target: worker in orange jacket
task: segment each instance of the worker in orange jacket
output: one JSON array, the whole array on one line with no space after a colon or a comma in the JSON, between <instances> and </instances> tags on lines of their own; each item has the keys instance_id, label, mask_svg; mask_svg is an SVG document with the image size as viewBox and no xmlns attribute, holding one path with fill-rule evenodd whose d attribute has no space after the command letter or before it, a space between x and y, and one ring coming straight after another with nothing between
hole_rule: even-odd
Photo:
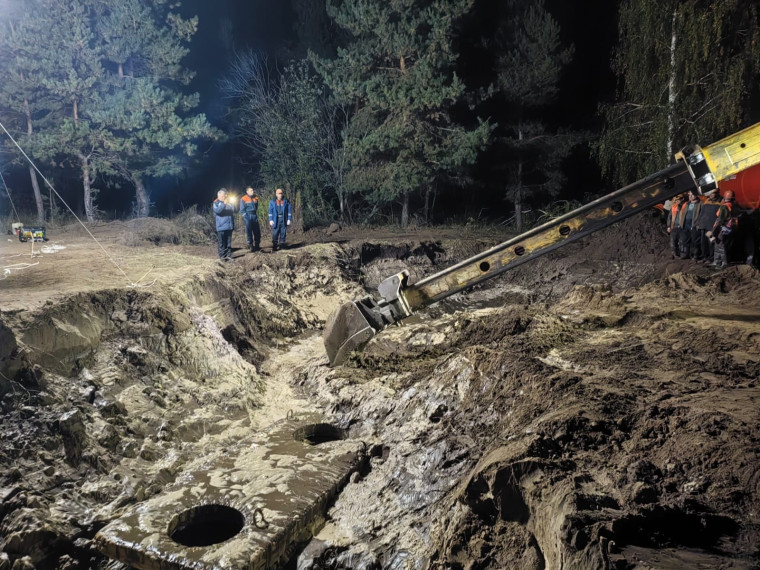
<instances>
[{"instance_id":1,"label":"worker in orange jacket","mask_svg":"<svg viewBox=\"0 0 760 570\"><path fill-rule=\"evenodd\" d=\"M246 194L241 198L240 205L240 210L245 224L247 245L251 252L258 251L260 246L261 232L257 213L259 200L253 188L249 186L246 189Z\"/></svg>"},{"instance_id":2,"label":"worker in orange jacket","mask_svg":"<svg viewBox=\"0 0 760 570\"><path fill-rule=\"evenodd\" d=\"M673 198L667 220L667 232L669 233L672 252L674 257L680 257L681 253L680 229L679 218L680 209L683 199L682 195L678 195Z\"/></svg>"}]
</instances>

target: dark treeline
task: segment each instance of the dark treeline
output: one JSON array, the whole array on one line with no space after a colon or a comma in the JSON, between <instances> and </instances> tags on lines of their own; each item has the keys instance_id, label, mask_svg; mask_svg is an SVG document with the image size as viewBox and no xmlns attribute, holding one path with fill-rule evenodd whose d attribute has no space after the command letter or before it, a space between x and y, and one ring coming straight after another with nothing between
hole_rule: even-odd
<instances>
[{"instance_id":1,"label":"dark treeline","mask_svg":"<svg viewBox=\"0 0 760 570\"><path fill-rule=\"evenodd\" d=\"M710 143L757 120L760 55L759 0L687 1L619 0L572 3L555 0L292 0L282 33L263 48L229 7L209 26L221 48L213 53L214 89L202 88L215 99L201 105L216 110L211 121L200 111L194 72L208 66L209 36L195 33L211 15L207 7L200 19L169 0L19 0L0 10L0 121L61 192L94 220L101 210L121 209L138 216L150 215L154 204L208 203L218 187L252 184L267 193L282 186L296 205L297 225L309 226L331 222L401 224L472 220L509 221L519 230L552 204L582 201L663 168L679 148L689 143ZM41 222L56 213L55 202L7 136L2 133L0 167L17 202L36 208ZM242 8L237 12L252 20L264 16ZM8 203L3 189L0 206Z\"/></svg>"}]
</instances>

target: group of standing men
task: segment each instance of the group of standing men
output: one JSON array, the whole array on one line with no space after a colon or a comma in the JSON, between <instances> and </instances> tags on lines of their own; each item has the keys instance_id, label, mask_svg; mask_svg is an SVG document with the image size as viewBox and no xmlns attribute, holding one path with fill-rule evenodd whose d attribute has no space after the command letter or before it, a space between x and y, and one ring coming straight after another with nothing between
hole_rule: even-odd
<instances>
[{"instance_id":1,"label":"group of standing men","mask_svg":"<svg viewBox=\"0 0 760 570\"><path fill-rule=\"evenodd\" d=\"M737 239L738 214L735 210L733 192L727 189L722 198L716 188L704 196L690 190L687 195L686 200L680 195L673 198L669 205L666 202L667 226L673 255L683 259L690 258L700 262L709 263L714 267L723 268L728 265L729 251L736 248L740 240L744 246L746 262L752 264L755 243L751 233L747 233L742 240Z\"/></svg>"},{"instance_id":2,"label":"group of standing men","mask_svg":"<svg viewBox=\"0 0 760 570\"><path fill-rule=\"evenodd\" d=\"M231 240L234 227L234 215L237 210L234 198L229 197L226 188L221 188L217 194L217 198L213 204L218 242L218 255L221 260L229 262L232 258ZM292 223L292 210L289 200L285 198L282 189L278 188L275 193L275 197L270 200L268 212L268 220L272 235L272 251L285 247L287 226ZM240 199L239 209L245 225L248 250L254 252L260 250L261 231L258 218L258 208L259 198L252 187L247 187L245 195Z\"/></svg>"}]
</instances>

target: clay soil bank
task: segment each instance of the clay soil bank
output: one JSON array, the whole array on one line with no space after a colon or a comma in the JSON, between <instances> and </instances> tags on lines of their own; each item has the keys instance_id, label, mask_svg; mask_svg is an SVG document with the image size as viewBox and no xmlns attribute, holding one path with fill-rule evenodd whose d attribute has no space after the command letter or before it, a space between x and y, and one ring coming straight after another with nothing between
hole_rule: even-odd
<instances>
[{"instance_id":1,"label":"clay soil bank","mask_svg":"<svg viewBox=\"0 0 760 570\"><path fill-rule=\"evenodd\" d=\"M373 289L383 277L408 268L414 281L499 242L504 236L462 230L293 235L294 248L273 254L238 251L232 264L217 262L213 244L156 246L133 236L173 236L158 220L150 230L113 224L96 227L94 232L121 269L116 268L90 238L73 229L52 236L48 252L31 259L29 246L7 241L0 251L3 266L14 266L0 283L0 568L119 568L94 548L95 533L132 506L169 489L198 457L212 456L291 414L316 413L368 445L366 467L349 483L327 513L327 521L308 544L293 545L288 568L547 568L756 568L759 564L760 455L758 411L760 364L760 275L745 265L719 271L668 257L666 239L655 220L641 215L437 305L402 326L385 331L340 368L328 368L319 333L332 309Z\"/></svg>"}]
</instances>

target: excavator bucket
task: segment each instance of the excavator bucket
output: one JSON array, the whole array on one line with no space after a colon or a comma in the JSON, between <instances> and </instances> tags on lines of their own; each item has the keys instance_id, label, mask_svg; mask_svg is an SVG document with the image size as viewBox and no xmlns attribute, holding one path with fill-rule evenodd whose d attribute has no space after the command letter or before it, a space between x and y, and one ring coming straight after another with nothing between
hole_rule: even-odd
<instances>
[{"instance_id":1,"label":"excavator bucket","mask_svg":"<svg viewBox=\"0 0 760 570\"><path fill-rule=\"evenodd\" d=\"M376 331L370 323L357 302L348 302L341 306L331 314L326 323L323 335L323 339L330 366L340 365L351 351L361 347L375 335Z\"/></svg>"}]
</instances>

